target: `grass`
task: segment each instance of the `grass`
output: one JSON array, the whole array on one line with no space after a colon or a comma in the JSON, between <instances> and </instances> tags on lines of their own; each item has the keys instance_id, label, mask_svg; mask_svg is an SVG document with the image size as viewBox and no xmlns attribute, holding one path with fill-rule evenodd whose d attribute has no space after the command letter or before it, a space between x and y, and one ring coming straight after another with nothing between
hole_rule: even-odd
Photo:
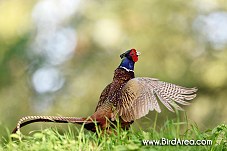
<instances>
[{"instance_id":1,"label":"grass","mask_svg":"<svg viewBox=\"0 0 227 151\"><path fill-rule=\"evenodd\" d=\"M20 133L14 134L10 134L0 146L0 150L40 150L44 151L55 150L59 151L72 150L72 151L79 150L145 150L166 150L170 151L181 150L185 150L196 151L201 150L208 151L206 150L216 151L227 150L227 125L223 124L219 125L213 129L205 131L204 132L200 131L196 124L191 124L187 122L181 122L178 117L176 120L167 120L165 124L157 131L156 124L157 117L152 128L147 131L139 130L132 128L130 130L126 131L119 129L119 125L116 125L116 134L103 134L97 129L97 134L84 130L83 125L81 128L73 127L68 127L62 134L55 128L51 128L38 131L33 131L28 135L24 135ZM158 146L144 145L142 140L160 140L161 138L165 138L171 140L175 138L178 138L182 140L211 140L213 141L212 145L206 146L180 146L182 145L173 146L169 145L165 146Z\"/></svg>"}]
</instances>

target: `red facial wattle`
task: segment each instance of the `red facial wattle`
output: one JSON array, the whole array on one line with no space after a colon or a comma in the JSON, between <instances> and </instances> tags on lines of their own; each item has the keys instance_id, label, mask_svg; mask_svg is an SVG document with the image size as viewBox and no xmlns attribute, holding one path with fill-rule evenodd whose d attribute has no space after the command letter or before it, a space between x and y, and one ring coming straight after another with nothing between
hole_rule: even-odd
<instances>
[{"instance_id":1,"label":"red facial wattle","mask_svg":"<svg viewBox=\"0 0 227 151\"><path fill-rule=\"evenodd\" d=\"M135 49L131 49L130 56L131 56L133 61L136 62L138 61L138 57L137 52Z\"/></svg>"},{"instance_id":2,"label":"red facial wattle","mask_svg":"<svg viewBox=\"0 0 227 151\"><path fill-rule=\"evenodd\" d=\"M132 58L134 62L137 62L138 60L138 56L133 56Z\"/></svg>"}]
</instances>

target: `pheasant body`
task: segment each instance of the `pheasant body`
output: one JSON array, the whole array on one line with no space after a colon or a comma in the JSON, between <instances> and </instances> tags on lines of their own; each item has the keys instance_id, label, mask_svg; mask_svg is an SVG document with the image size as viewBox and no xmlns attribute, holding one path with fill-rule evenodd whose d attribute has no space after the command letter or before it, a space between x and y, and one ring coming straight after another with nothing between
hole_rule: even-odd
<instances>
[{"instance_id":1,"label":"pheasant body","mask_svg":"<svg viewBox=\"0 0 227 151\"><path fill-rule=\"evenodd\" d=\"M94 113L90 117L86 118L69 117L47 116L29 116L21 118L13 132L14 133L22 127L28 124L35 122L46 122L67 123L71 123L84 124L85 128L94 132L96 131L96 124L103 130L108 130L111 125L110 123L116 123L118 116L122 128L128 129L135 120L140 118L146 115L151 110L156 110L157 112L161 112L158 102L159 99L170 111L174 111L172 106L179 110L184 110L177 104L188 105L190 104L187 101L191 100L196 97L195 91L196 93L197 89L195 88L188 88L165 82L159 81L158 79L142 77L143 78L135 78L134 73L134 64L138 61L138 57L139 53L135 49L131 49L120 55L122 61L117 69L115 70L113 80L110 84L107 85L101 94L96 108Z\"/></svg>"}]
</instances>

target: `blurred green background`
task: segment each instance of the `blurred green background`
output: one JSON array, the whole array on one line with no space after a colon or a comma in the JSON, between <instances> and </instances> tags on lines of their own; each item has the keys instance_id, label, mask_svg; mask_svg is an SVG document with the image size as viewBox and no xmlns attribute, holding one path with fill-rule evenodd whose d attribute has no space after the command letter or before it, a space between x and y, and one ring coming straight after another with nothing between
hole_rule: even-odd
<instances>
[{"instance_id":1,"label":"blurred green background","mask_svg":"<svg viewBox=\"0 0 227 151\"><path fill-rule=\"evenodd\" d=\"M220 123L226 122L227 118L226 102L227 94L227 8L225 0L194 0L190 1L178 0L167 1L151 0L136 1L132 0L117 1L91 0L9 0L0 0L0 135L6 135L6 129L12 130L21 116L34 115L54 115L86 117L93 113L101 92L107 84L111 82L115 68L120 64L120 53L131 48L135 48L140 51L141 55L135 69L136 76L143 76L157 78L161 80L189 87L199 87L198 96L190 106L184 107L189 120L197 123L201 129L208 129ZM163 108L162 113L158 116L161 126L167 118L173 118L177 116ZM134 124L145 129L153 125L153 121L143 118ZM40 128L40 124L34 124L23 129L24 132ZM150 112L147 117L153 119L155 112Z\"/></svg>"}]
</instances>

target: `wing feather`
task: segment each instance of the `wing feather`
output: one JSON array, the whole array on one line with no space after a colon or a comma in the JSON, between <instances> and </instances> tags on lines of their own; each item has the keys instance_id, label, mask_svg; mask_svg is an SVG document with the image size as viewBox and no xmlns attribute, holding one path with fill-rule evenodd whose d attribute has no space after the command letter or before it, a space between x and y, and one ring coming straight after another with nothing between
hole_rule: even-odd
<instances>
[{"instance_id":1,"label":"wing feather","mask_svg":"<svg viewBox=\"0 0 227 151\"><path fill-rule=\"evenodd\" d=\"M157 112L161 112L160 105L159 107L158 100L159 100L163 103L166 108L171 111L174 112L173 107L179 110L184 110L177 104L187 105L191 104L188 102L196 97L196 93L197 89L195 88L188 88L169 83L160 81L158 79L150 78L142 77L144 78L134 78L128 81L124 87L122 89L120 97L120 100L117 106L119 113L123 120L129 122L136 119L140 118L146 115L151 110L156 110Z\"/></svg>"}]
</instances>

